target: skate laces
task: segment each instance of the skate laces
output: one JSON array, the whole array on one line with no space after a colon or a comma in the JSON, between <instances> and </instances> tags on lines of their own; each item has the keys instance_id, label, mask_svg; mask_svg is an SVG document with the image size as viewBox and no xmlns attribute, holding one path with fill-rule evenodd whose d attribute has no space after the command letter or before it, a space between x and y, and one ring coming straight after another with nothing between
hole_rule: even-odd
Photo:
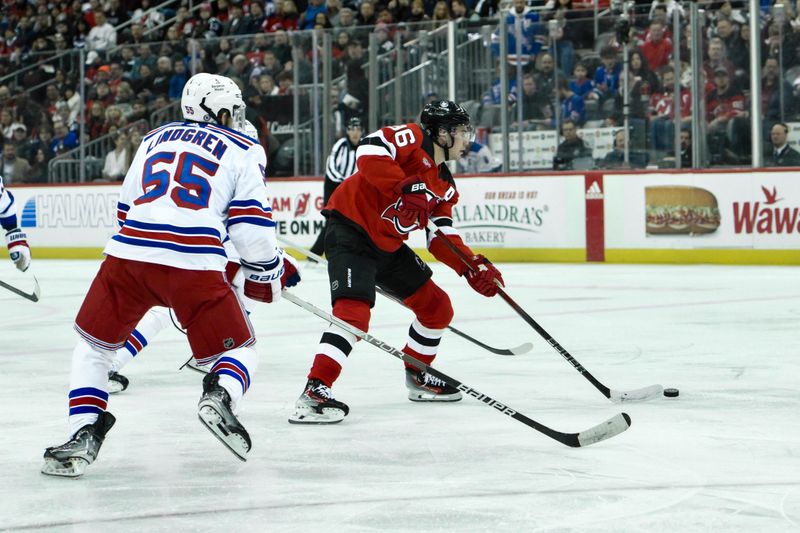
<instances>
[{"instance_id":1,"label":"skate laces","mask_svg":"<svg viewBox=\"0 0 800 533\"><path fill-rule=\"evenodd\" d=\"M327 400L332 399L333 397L330 387L327 386L321 383L319 383L309 388L311 392Z\"/></svg>"},{"instance_id":2,"label":"skate laces","mask_svg":"<svg viewBox=\"0 0 800 533\"><path fill-rule=\"evenodd\" d=\"M428 385L438 387L442 387L446 386L446 382L426 372L421 372L421 377L424 385Z\"/></svg>"}]
</instances>

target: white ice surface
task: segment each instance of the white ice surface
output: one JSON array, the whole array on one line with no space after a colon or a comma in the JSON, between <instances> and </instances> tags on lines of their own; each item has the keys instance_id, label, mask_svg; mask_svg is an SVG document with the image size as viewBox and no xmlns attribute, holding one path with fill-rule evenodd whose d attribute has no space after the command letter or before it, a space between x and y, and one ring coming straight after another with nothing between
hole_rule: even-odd
<instances>
[{"instance_id":1,"label":"white ice surface","mask_svg":"<svg viewBox=\"0 0 800 533\"><path fill-rule=\"evenodd\" d=\"M680 389L680 398L617 406L605 399L500 299L484 300L453 274L435 265L435 279L453 298L456 314L453 325L489 344L504 347L533 341L533 352L512 358L493 355L452 334L445 334L436 367L534 419L564 432L586 429L622 410L632 415L632 428L615 438L586 448L570 449L470 398L454 404L417 404L407 401L400 361L360 342L333 391L352 408L344 423L332 426L292 426L285 421L303 385L320 334L327 324L288 302L260 306L253 317L262 362L240 415L255 445L247 463L238 462L196 419L201 376L178 367L190 356L185 338L173 329L164 332L122 372L132 380L129 390L111 398L109 409L118 417L96 461L78 481L40 475L43 448L64 442L70 357L75 338L71 325L99 261L35 261L33 265L42 287L42 301L33 304L0 288L0 382L5 426L0 444L0 530L93 531L450 531L658 531L798 531L800 524L800 269L787 267L657 266L502 264L508 292L598 379L614 389L632 389L656 383ZM402 348L411 314L379 296L370 333ZM326 274L319 268L306 270L296 294L327 308ZM14 279L8 261L2 261L0 279Z\"/></svg>"}]
</instances>

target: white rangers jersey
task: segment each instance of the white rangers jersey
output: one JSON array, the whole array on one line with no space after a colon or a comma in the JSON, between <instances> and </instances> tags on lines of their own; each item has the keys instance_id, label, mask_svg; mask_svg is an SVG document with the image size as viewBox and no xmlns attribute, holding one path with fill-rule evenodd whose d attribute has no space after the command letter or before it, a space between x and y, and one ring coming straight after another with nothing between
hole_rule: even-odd
<instances>
[{"instance_id":1,"label":"white rangers jersey","mask_svg":"<svg viewBox=\"0 0 800 533\"><path fill-rule=\"evenodd\" d=\"M16 210L14 206L14 198L10 191L4 188L2 175L0 178L0 226L7 231L18 227Z\"/></svg>"},{"instance_id":2,"label":"white rangers jersey","mask_svg":"<svg viewBox=\"0 0 800 533\"><path fill-rule=\"evenodd\" d=\"M265 180L266 154L258 142L234 130L214 124L186 122L174 122L153 130L143 138L123 183L118 208L119 231L107 244L104 253L116 257L192 270L213 270L224 271L227 259L223 243L227 235L243 260L271 267L280 260L271 208L268 201Z\"/></svg>"}]
</instances>

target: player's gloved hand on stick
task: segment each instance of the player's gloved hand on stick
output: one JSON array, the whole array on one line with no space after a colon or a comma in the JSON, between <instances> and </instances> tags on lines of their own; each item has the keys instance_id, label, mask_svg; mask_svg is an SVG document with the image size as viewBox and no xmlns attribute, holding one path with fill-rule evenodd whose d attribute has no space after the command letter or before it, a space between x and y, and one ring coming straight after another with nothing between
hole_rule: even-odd
<instances>
[{"instance_id":1,"label":"player's gloved hand on stick","mask_svg":"<svg viewBox=\"0 0 800 533\"><path fill-rule=\"evenodd\" d=\"M497 294L499 288L504 287L502 276L498 269L486 258L482 255L477 255L472 258L474 270L470 269L464 273L470 286L477 292L487 297L491 297ZM498 285L495 280L500 283Z\"/></svg>"},{"instance_id":2,"label":"player's gloved hand on stick","mask_svg":"<svg viewBox=\"0 0 800 533\"><path fill-rule=\"evenodd\" d=\"M9 231L5 234L6 241L11 261L15 263L16 267L23 272L29 267L31 260L31 253L27 241L27 235L20 228L16 228Z\"/></svg>"},{"instance_id":3,"label":"player's gloved hand on stick","mask_svg":"<svg viewBox=\"0 0 800 533\"><path fill-rule=\"evenodd\" d=\"M300 280L298 264L293 257L282 252L272 263L250 263L243 260L241 262L243 272L245 277L244 288L244 294L251 299L267 303L271 303L280 300L282 288L295 286Z\"/></svg>"},{"instance_id":4,"label":"player's gloved hand on stick","mask_svg":"<svg viewBox=\"0 0 800 533\"><path fill-rule=\"evenodd\" d=\"M430 213L434 206L434 201L428 197L426 184L417 177L411 177L400 183L401 195L401 203L399 208L400 214L400 222L405 226L413 226L416 222L421 229L427 226Z\"/></svg>"}]
</instances>

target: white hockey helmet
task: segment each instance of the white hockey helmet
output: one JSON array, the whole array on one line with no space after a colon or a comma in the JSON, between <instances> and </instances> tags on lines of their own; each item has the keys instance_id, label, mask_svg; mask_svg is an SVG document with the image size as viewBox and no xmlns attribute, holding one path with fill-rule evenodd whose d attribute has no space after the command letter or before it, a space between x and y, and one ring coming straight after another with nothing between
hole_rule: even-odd
<instances>
[{"instance_id":1,"label":"white hockey helmet","mask_svg":"<svg viewBox=\"0 0 800 533\"><path fill-rule=\"evenodd\" d=\"M184 86L181 101L181 106L184 119L202 122L216 123L231 127L238 131L243 131L244 127L246 106L243 100L241 90L231 79L223 76L205 73L198 73L191 77ZM227 111L233 119L233 125L220 123L220 114L223 110Z\"/></svg>"}]
</instances>

